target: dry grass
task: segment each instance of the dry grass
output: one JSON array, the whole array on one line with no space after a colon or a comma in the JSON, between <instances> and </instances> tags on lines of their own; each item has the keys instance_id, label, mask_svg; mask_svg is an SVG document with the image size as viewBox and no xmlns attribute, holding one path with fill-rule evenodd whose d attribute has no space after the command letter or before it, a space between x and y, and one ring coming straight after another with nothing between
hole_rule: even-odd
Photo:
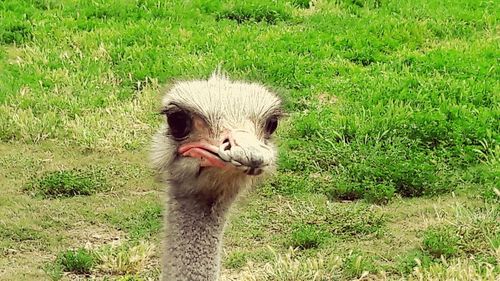
<instances>
[{"instance_id":1,"label":"dry grass","mask_svg":"<svg viewBox=\"0 0 500 281\"><path fill-rule=\"evenodd\" d=\"M140 272L147 268L154 253L154 245L146 242L141 242L137 245L133 246L128 246L124 245L104 247L96 252L96 256L99 262L98 266L96 267L97 271L114 275L135 274Z\"/></svg>"},{"instance_id":2,"label":"dry grass","mask_svg":"<svg viewBox=\"0 0 500 281\"><path fill-rule=\"evenodd\" d=\"M279 253L270 247L270 251L274 254L271 262L261 265L250 263L237 273L229 273L224 277L228 280L257 281L265 281L278 280L282 281L305 280L317 281L334 280L338 279L341 273L342 260L339 256L327 255L319 253L311 257L307 257L301 256L301 252L290 247L286 253Z\"/></svg>"},{"instance_id":3,"label":"dry grass","mask_svg":"<svg viewBox=\"0 0 500 281\"><path fill-rule=\"evenodd\" d=\"M410 280L427 281L445 281L449 280L464 281L498 281L500 275L498 267L488 263L481 263L478 265L477 261L471 259L461 258L449 260L442 258L440 263L436 263L427 268L422 268L420 265L415 268ZM497 264L500 264L500 249L497 249L495 254Z\"/></svg>"}]
</instances>

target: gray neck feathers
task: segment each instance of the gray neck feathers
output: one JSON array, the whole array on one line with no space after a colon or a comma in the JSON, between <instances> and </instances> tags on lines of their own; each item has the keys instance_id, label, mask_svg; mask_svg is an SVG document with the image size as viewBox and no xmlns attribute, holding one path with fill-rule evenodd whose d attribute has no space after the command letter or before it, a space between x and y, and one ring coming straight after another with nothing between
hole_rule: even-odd
<instances>
[{"instance_id":1,"label":"gray neck feathers","mask_svg":"<svg viewBox=\"0 0 500 281\"><path fill-rule=\"evenodd\" d=\"M223 230L225 225L226 217L227 212L234 198L227 198L223 201L219 198L215 198L202 194L175 194L180 190L187 190L180 187L170 189L167 205L166 216L166 233L162 281L211 281L218 280L220 268L220 253L222 245Z\"/></svg>"}]
</instances>

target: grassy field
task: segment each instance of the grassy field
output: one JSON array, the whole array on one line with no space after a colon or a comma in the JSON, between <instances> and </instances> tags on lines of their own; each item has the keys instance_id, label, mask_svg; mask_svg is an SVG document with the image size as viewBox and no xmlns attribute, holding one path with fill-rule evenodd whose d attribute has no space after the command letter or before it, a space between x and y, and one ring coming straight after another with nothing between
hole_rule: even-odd
<instances>
[{"instance_id":1,"label":"grassy field","mask_svg":"<svg viewBox=\"0 0 500 281\"><path fill-rule=\"evenodd\" d=\"M159 100L166 87L176 80L207 77L219 64L233 78L264 83L284 97L289 117L281 124L277 138L281 150L277 175L243 197L232 213L225 236L222 280L498 280L500 273L500 35L500 2L483 0L428 0L406 1L384 0L251 1L63 0L0 0L0 280L158 280L164 186L156 182L147 160L150 138L160 123Z\"/></svg>"}]
</instances>

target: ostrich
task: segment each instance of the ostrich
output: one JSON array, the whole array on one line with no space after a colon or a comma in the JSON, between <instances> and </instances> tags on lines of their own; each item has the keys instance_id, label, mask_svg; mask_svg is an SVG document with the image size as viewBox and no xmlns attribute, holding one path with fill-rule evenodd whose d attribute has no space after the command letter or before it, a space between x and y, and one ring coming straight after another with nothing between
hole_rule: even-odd
<instances>
[{"instance_id":1,"label":"ostrich","mask_svg":"<svg viewBox=\"0 0 500 281\"><path fill-rule=\"evenodd\" d=\"M218 281L223 231L225 226L227 213L238 194L243 190L253 185L265 175L274 169L277 152L270 137L277 127L282 111L280 99L261 85L230 80L219 72L215 72L208 80L197 80L177 83L163 98L161 111L166 117L166 122L153 138L152 162L159 175L168 184L165 217L166 231L165 235L162 280Z\"/></svg>"}]
</instances>

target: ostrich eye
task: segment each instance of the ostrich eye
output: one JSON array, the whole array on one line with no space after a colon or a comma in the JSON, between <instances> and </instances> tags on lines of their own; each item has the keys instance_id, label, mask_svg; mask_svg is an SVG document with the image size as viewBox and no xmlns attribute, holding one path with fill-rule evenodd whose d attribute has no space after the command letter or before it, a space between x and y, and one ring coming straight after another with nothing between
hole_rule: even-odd
<instances>
[{"instance_id":1,"label":"ostrich eye","mask_svg":"<svg viewBox=\"0 0 500 281\"><path fill-rule=\"evenodd\" d=\"M167 122L169 126L170 130L170 134L176 139L182 139L186 137L191 131L192 127L192 121L190 116L187 112L180 110L181 111L168 112L166 113L167 117Z\"/></svg>"},{"instance_id":2,"label":"ostrich eye","mask_svg":"<svg viewBox=\"0 0 500 281\"><path fill-rule=\"evenodd\" d=\"M277 129L278 123L278 118L275 116L271 116L266 122L265 126L265 130L268 135L271 135Z\"/></svg>"}]
</instances>

